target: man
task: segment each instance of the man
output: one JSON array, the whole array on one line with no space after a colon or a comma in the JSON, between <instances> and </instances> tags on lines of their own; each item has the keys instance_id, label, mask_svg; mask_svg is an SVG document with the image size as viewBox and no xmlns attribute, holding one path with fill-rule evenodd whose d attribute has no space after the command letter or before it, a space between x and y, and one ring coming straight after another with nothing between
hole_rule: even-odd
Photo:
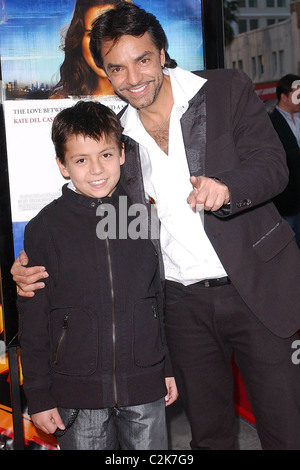
<instances>
[{"instance_id":1,"label":"man","mask_svg":"<svg viewBox=\"0 0 300 470\"><path fill-rule=\"evenodd\" d=\"M289 182L283 193L278 196L273 201L281 214L289 223L294 230L298 246L300 247L300 111L300 99L297 94L300 93L300 76L289 74L281 78L277 85L276 91L278 102L270 116L271 120L285 150L286 154L287 163L289 170Z\"/></svg>"},{"instance_id":2,"label":"man","mask_svg":"<svg viewBox=\"0 0 300 470\"><path fill-rule=\"evenodd\" d=\"M154 201L161 224L160 240L166 280L166 331L177 384L191 423L192 434L191 449L234 449L234 416L231 360L233 351L247 387L263 449L299 449L300 402L299 397L300 371L291 361L292 350L300 320L299 308L300 256L291 228L281 217L270 200L284 189L288 180L288 172L280 142L261 104L254 94L252 84L241 71L210 71L193 74L178 68L166 52L167 39L157 19L134 5L127 5L108 12L95 22L91 35L91 49L96 63L104 68L115 90L129 105L122 116L127 159L123 169L122 181L133 203ZM43 283L31 284L39 279L41 267L29 268L27 276L20 264L27 264L26 256L15 261L12 273L25 295L33 295L32 288L42 287Z\"/></svg>"}]
</instances>

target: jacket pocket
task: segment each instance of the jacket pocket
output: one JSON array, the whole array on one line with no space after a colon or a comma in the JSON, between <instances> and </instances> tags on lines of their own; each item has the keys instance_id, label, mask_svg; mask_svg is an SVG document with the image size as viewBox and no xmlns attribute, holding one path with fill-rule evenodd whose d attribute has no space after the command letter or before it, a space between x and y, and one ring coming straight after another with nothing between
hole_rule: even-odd
<instances>
[{"instance_id":1,"label":"jacket pocket","mask_svg":"<svg viewBox=\"0 0 300 470\"><path fill-rule=\"evenodd\" d=\"M273 227L258 240L253 244L254 249L263 261L267 262L273 258L279 253L291 242L294 237L294 233L288 223L281 218Z\"/></svg>"},{"instance_id":2,"label":"jacket pocket","mask_svg":"<svg viewBox=\"0 0 300 470\"><path fill-rule=\"evenodd\" d=\"M161 320L159 314L156 297L148 297L150 298L141 299L135 304L133 312L133 357L135 365L142 367L150 367L164 360L164 348L162 342Z\"/></svg>"},{"instance_id":3,"label":"jacket pocket","mask_svg":"<svg viewBox=\"0 0 300 470\"><path fill-rule=\"evenodd\" d=\"M97 366L98 350L98 338L97 319L93 312L84 307L65 307L53 309L50 314L50 361L53 372L66 375L79 376L91 375L95 370Z\"/></svg>"}]
</instances>

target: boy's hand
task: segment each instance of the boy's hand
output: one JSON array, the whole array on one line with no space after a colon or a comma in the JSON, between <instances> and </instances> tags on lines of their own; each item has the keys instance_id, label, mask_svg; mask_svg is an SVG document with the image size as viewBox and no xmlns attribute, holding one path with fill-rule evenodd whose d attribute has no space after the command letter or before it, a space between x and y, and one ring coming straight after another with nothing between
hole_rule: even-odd
<instances>
[{"instance_id":1,"label":"boy's hand","mask_svg":"<svg viewBox=\"0 0 300 470\"><path fill-rule=\"evenodd\" d=\"M35 426L40 429L47 434L53 434L57 428L64 430L65 428L58 411L57 408L52 409L41 412L31 415L31 418Z\"/></svg>"},{"instance_id":2,"label":"boy's hand","mask_svg":"<svg viewBox=\"0 0 300 470\"><path fill-rule=\"evenodd\" d=\"M198 207L203 208L208 211L216 211L220 209L224 204L228 204L230 200L230 196L228 187L220 181L210 178L201 176L197 177L194 176L189 179L194 188L187 199L187 201L191 206L194 209Z\"/></svg>"},{"instance_id":3,"label":"boy's hand","mask_svg":"<svg viewBox=\"0 0 300 470\"><path fill-rule=\"evenodd\" d=\"M21 251L18 258L15 261L11 269L12 276L18 287L18 295L26 297L31 297L35 295L34 291L38 289L42 289L46 285L42 282L36 282L43 278L47 278L49 276L44 267L40 266L27 268L25 267L28 263L28 258L25 251Z\"/></svg>"},{"instance_id":4,"label":"boy's hand","mask_svg":"<svg viewBox=\"0 0 300 470\"><path fill-rule=\"evenodd\" d=\"M167 394L165 397L165 401L167 407L176 401L178 397L178 393L176 383L174 377L167 377L166 379L165 377L165 382L167 390Z\"/></svg>"}]
</instances>

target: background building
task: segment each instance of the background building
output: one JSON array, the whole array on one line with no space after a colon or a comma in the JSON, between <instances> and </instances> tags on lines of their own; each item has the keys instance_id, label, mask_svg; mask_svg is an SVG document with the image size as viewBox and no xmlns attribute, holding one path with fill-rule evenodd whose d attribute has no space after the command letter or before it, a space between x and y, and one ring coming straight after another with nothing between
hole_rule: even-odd
<instances>
[{"instance_id":1,"label":"background building","mask_svg":"<svg viewBox=\"0 0 300 470\"><path fill-rule=\"evenodd\" d=\"M289 73L300 74L300 0L242 0L236 13L237 21L232 23L232 28L235 34L233 41L225 48L225 62L227 68L239 68L246 72L253 82L258 93L265 100L276 99L274 94L277 81L284 75Z\"/></svg>"},{"instance_id":2,"label":"background building","mask_svg":"<svg viewBox=\"0 0 300 470\"><path fill-rule=\"evenodd\" d=\"M239 0L239 11L238 15L239 19L238 23L233 26L236 35L237 34L244 33L253 30L267 27L289 19L290 15L290 11L289 7L292 0Z\"/></svg>"}]
</instances>

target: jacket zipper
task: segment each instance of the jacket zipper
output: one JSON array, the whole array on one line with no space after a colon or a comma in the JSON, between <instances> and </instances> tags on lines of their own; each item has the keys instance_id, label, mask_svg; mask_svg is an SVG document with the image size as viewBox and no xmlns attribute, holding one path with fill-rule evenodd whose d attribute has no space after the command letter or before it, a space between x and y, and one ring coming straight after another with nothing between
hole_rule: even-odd
<instances>
[{"instance_id":1,"label":"jacket zipper","mask_svg":"<svg viewBox=\"0 0 300 470\"><path fill-rule=\"evenodd\" d=\"M112 331L113 353L113 391L114 395L115 407L119 406L118 405L118 400L116 380L116 336L115 313L115 298L113 280L111 257L110 246L108 236L105 239L107 255L110 286L112 303Z\"/></svg>"},{"instance_id":2,"label":"jacket zipper","mask_svg":"<svg viewBox=\"0 0 300 470\"><path fill-rule=\"evenodd\" d=\"M64 338L66 334L66 331L68 327L68 315L66 314L63 319L63 327L62 325L63 330L59 339L56 351L54 363L56 366L58 362L58 357L60 348Z\"/></svg>"},{"instance_id":3,"label":"jacket zipper","mask_svg":"<svg viewBox=\"0 0 300 470\"><path fill-rule=\"evenodd\" d=\"M153 315L156 321L157 325L158 332L160 339L161 337L161 327L158 314L156 307L153 304L152 307Z\"/></svg>"}]
</instances>

